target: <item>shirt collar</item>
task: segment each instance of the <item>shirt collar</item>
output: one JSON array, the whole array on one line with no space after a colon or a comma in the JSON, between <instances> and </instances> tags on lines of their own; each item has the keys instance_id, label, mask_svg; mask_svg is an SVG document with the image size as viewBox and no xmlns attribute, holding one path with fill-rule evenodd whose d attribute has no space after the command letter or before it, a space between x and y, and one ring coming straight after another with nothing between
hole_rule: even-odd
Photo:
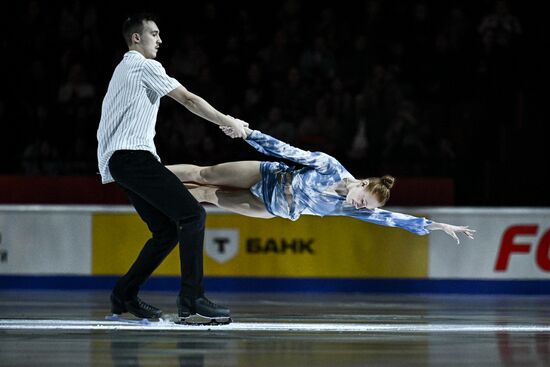
<instances>
[{"instance_id":1,"label":"shirt collar","mask_svg":"<svg viewBox=\"0 0 550 367\"><path fill-rule=\"evenodd\" d=\"M137 57L145 58L141 53L135 50L131 50L127 52L126 52L124 56L125 57L134 57L139 56Z\"/></svg>"}]
</instances>

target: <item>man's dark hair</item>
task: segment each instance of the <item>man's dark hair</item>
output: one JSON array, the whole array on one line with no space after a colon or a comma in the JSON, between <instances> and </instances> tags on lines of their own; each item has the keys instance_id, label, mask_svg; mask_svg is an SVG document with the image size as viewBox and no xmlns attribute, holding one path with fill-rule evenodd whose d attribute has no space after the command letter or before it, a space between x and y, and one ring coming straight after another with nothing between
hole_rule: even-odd
<instances>
[{"instance_id":1,"label":"man's dark hair","mask_svg":"<svg viewBox=\"0 0 550 367\"><path fill-rule=\"evenodd\" d=\"M142 34L144 27L143 21L152 21L156 22L156 16L150 13L139 13L128 16L125 20L122 27L122 33L125 40L128 46L132 46L132 35L135 33Z\"/></svg>"}]
</instances>

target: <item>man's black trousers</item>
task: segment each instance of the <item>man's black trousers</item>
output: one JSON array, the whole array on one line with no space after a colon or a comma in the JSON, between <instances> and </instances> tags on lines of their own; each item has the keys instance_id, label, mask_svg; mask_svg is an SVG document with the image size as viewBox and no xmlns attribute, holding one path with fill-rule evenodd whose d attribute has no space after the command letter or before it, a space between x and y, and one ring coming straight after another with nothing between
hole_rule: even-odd
<instances>
[{"instance_id":1,"label":"man's black trousers","mask_svg":"<svg viewBox=\"0 0 550 367\"><path fill-rule=\"evenodd\" d=\"M161 263L179 242L181 274L181 285L180 296L195 298L203 295L203 247L206 212L174 174L162 165L150 152L138 150L118 150L111 156L109 163L109 169L114 179L124 190L139 215L152 233L152 238L147 241L136 260L127 273L117 283L113 292L123 299L130 299L137 295L140 286Z\"/></svg>"}]
</instances>

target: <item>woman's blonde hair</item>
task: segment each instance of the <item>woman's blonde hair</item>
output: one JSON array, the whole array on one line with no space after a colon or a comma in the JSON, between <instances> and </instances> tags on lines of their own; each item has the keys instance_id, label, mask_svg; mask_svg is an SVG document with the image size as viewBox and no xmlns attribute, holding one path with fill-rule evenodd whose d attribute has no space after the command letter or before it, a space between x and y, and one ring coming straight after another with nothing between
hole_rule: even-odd
<instances>
[{"instance_id":1,"label":"woman's blonde hair","mask_svg":"<svg viewBox=\"0 0 550 367\"><path fill-rule=\"evenodd\" d=\"M369 184L368 182L367 188L377 199L381 206L385 205L388 200L390 196L390 189L394 186L395 178L389 175L385 175L381 177L374 177L368 178Z\"/></svg>"}]
</instances>

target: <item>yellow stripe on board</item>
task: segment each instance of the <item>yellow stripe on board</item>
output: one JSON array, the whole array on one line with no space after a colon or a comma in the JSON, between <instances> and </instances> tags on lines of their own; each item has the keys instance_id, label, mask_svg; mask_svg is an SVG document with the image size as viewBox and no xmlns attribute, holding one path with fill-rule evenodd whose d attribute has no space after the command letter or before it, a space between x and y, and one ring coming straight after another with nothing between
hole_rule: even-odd
<instances>
[{"instance_id":1,"label":"yellow stripe on board","mask_svg":"<svg viewBox=\"0 0 550 367\"><path fill-rule=\"evenodd\" d=\"M145 223L141 220L137 214L124 214L120 213L98 214L92 214L92 275L120 275L126 273L131 265L137 257L144 244L150 237L150 233ZM157 270L154 274L161 275L172 275L179 274L179 265L177 249L166 259Z\"/></svg>"},{"instance_id":2,"label":"yellow stripe on board","mask_svg":"<svg viewBox=\"0 0 550 367\"><path fill-rule=\"evenodd\" d=\"M427 278L428 254L428 237L415 235L401 229L374 225L350 218L305 216L294 222L279 218L269 219L255 219L232 214L209 213L207 221L207 231L205 241L205 274L217 276L278 277L380 277ZM93 275L112 275L125 273L150 235L147 228L136 214L93 214ZM178 252L174 251L154 274L162 275L179 275Z\"/></svg>"}]
</instances>

